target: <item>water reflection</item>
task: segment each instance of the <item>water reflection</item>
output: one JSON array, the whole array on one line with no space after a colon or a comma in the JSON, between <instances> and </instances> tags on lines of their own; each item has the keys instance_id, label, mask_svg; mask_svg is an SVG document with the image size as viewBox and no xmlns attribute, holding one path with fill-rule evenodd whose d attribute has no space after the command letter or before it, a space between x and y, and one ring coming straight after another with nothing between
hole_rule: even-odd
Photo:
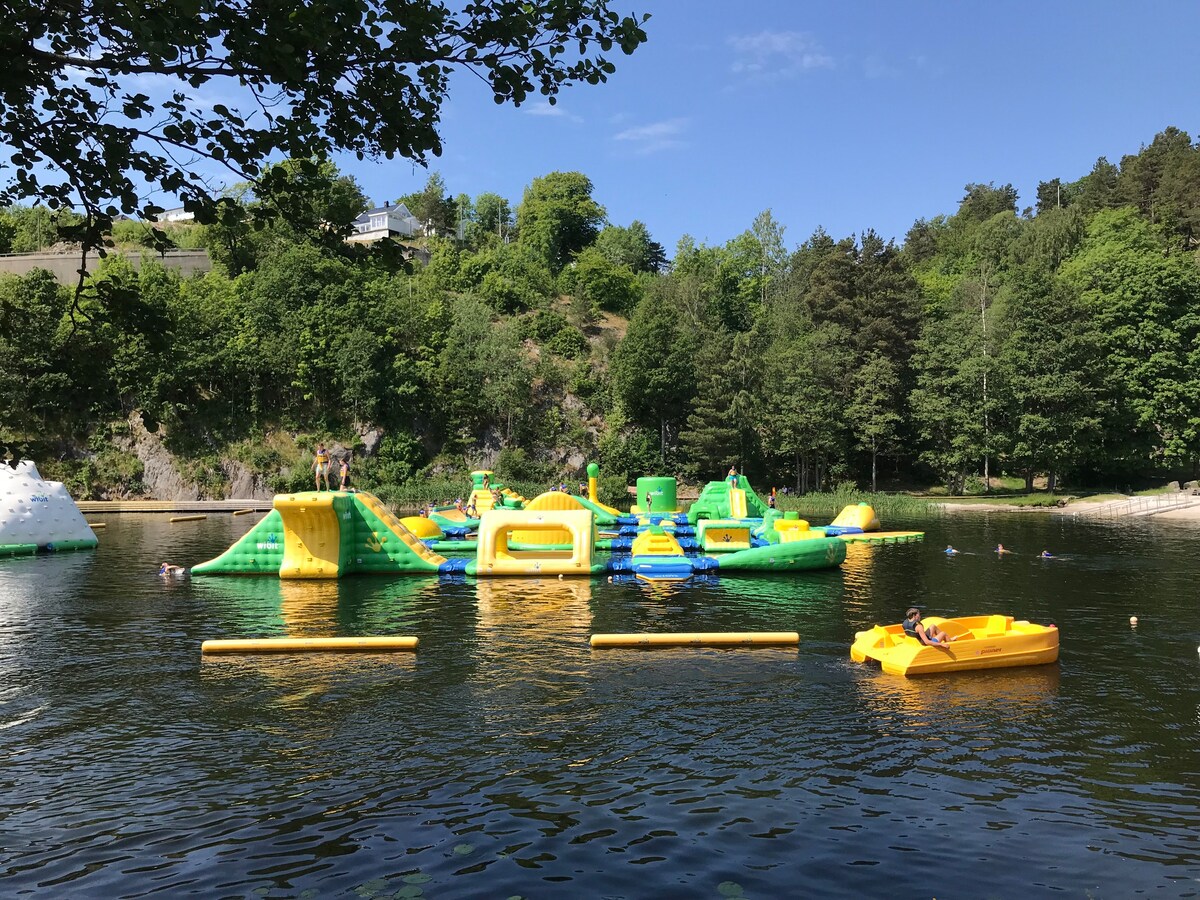
<instances>
[{"instance_id":1,"label":"water reflection","mask_svg":"<svg viewBox=\"0 0 1200 900\"><path fill-rule=\"evenodd\" d=\"M853 547L840 572L696 579L684 585L569 579L350 578L331 584L217 577L167 584L152 574L160 559L188 562L223 551L240 525L216 518L176 529L137 517L113 521L97 554L0 563L0 820L8 837L0 851L0 889L91 896L193 893L225 896L537 896L552 891L619 896L972 895L982 876L996 895L1188 893L1200 874L1194 834L1200 826L1200 689L1194 676L1194 538L1138 527L1125 532L1040 517L970 518L931 523L926 543ZM1064 655L1057 665L903 680L847 658L855 629L897 618L915 600L944 615L1003 612L1061 625ZM199 642L206 637L413 634L422 640L416 654L270 657L199 661ZM797 630L800 649L591 652L586 641L590 632ZM1021 551L1048 548L1069 558L1054 566L989 553L998 540ZM948 541L969 552L950 565L940 551Z\"/></svg>"},{"instance_id":2,"label":"water reflection","mask_svg":"<svg viewBox=\"0 0 1200 900\"><path fill-rule=\"evenodd\" d=\"M986 716L988 720L1008 720L1024 711L1039 710L1058 698L1060 671L1058 663L1038 666L929 675L911 678L884 673L871 661L861 664L863 674L854 681L860 703L872 711L889 713L900 712L927 720L931 717L955 712L961 708Z\"/></svg>"},{"instance_id":3,"label":"water reflection","mask_svg":"<svg viewBox=\"0 0 1200 900\"><path fill-rule=\"evenodd\" d=\"M846 558L841 567L845 585L848 591L858 591L868 587L871 583L878 554L874 552L880 547L863 542L849 542L847 546Z\"/></svg>"},{"instance_id":4,"label":"water reflection","mask_svg":"<svg viewBox=\"0 0 1200 900\"><path fill-rule=\"evenodd\" d=\"M473 583L479 614L478 627L482 632L496 633L511 629L519 630L523 639L536 640L572 633L586 633L591 626L592 616L590 606L593 593L593 579L583 578L480 578Z\"/></svg>"}]
</instances>

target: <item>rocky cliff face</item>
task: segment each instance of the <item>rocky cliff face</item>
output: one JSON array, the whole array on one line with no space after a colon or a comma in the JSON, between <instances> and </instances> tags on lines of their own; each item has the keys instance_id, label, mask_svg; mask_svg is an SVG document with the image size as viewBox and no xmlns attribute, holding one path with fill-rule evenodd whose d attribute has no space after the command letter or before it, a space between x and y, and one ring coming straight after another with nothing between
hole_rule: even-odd
<instances>
[{"instance_id":1,"label":"rocky cliff face","mask_svg":"<svg viewBox=\"0 0 1200 900\"><path fill-rule=\"evenodd\" d=\"M139 414L135 412L129 418L129 434L115 441L121 449L134 455L143 465L142 480L145 498L159 500L235 499L271 499L273 493L262 476L240 461L226 458L221 461L221 473L227 486L223 496L210 496L211 492L184 476L160 436L147 430Z\"/></svg>"},{"instance_id":2,"label":"rocky cliff face","mask_svg":"<svg viewBox=\"0 0 1200 900\"><path fill-rule=\"evenodd\" d=\"M121 448L137 457L143 466L142 480L148 498L163 500L201 500L201 492L197 484L186 481L175 466L173 457L163 444L159 436L148 432L139 413L135 412L129 416L129 435L115 441Z\"/></svg>"},{"instance_id":3,"label":"rocky cliff face","mask_svg":"<svg viewBox=\"0 0 1200 900\"><path fill-rule=\"evenodd\" d=\"M222 463L222 471L229 483L227 499L271 499L274 495L261 475L256 474L248 467L239 461L226 459Z\"/></svg>"}]
</instances>

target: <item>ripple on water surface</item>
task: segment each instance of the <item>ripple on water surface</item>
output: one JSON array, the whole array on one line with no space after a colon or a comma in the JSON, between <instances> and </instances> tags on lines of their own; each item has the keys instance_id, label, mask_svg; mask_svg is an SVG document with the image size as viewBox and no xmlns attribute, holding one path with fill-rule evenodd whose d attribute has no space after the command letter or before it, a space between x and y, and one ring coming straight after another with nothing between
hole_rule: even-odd
<instances>
[{"instance_id":1,"label":"ripple on water surface","mask_svg":"<svg viewBox=\"0 0 1200 900\"><path fill-rule=\"evenodd\" d=\"M0 886L106 897L181 893L284 896L539 896L551 892L612 896L938 895L1196 893L1200 769L1192 536L1163 528L1111 529L1044 517L985 517L936 521L925 544L852 546L841 571L661 585L566 579L460 580L360 578L329 584L228 577L166 583L152 575L159 561L191 562L214 555L251 524L217 516L181 532L152 517L113 517L97 553L0 562ZM1064 652L1058 665L917 679L895 678L847 659L854 631L896 618L912 602L945 615L1000 611L1061 626ZM198 642L208 637L415 634L422 646L414 653L199 659ZM593 632L798 630L800 649L590 650ZM989 551L998 540L1019 552L1002 560ZM1034 558L1046 546L1062 557L1051 565ZM951 541L965 553L949 560L939 550Z\"/></svg>"}]
</instances>

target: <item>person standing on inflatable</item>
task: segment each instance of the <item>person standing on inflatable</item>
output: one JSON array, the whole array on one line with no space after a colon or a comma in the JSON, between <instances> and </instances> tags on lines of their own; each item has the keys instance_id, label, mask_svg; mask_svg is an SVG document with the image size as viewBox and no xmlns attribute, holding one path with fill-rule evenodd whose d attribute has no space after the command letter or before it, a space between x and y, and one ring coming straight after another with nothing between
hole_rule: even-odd
<instances>
[{"instance_id":1,"label":"person standing on inflatable","mask_svg":"<svg viewBox=\"0 0 1200 900\"><path fill-rule=\"evenodd\" d=\"M313 465L315 477L315 490L319 492L321 489L321 481L324 479L326 490L330 490L328 474L330 459L330 455L323 442L319 442L315 453Z\"/></svg>"},{"instance_id":2,"label":"person standing on inflatable","mask_svg":"<svg viewBox=\"0 0 1200 900\"><path fill-rule=\"evenodd\" d=\"M736 488L738 484L738 473L735 466L731 466L727 475L727 480L731 488Z\"/></svg>"},{"instance_id":3,"label":"person standing on inflatable","mask_svg":"<svg viewBox=\"0 0 1200 900\"><path fill-rule=\"evenodd\" d=\"M348 454L340 460L340 491L348 491L350 484L350 454Z\"/></svg>"}]
</instances>

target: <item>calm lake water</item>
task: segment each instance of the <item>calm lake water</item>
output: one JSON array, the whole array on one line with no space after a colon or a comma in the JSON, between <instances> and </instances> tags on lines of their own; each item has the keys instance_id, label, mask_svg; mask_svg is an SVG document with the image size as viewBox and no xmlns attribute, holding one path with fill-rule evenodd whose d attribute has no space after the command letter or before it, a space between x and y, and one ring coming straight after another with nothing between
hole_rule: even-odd
<instances>
[{"instance_id":1,"label":"calm lake water","mask_svg":"<svg viewBox=\"0 0 1200 900\"><path fill-rule=\"evenodd\" d=\"M296 897L855 897L1200 896L1200 610L1196 599L1200 529L1154 524L1098 525L1041 515L977 514L928 522L924 544L852 548L842 570L791 577L730 578L687 586L564 580L441 581L417 576L306 583L250 578L204 578L167 584L155 575L160 560L193 565L218 553L252 525L248 517L169 525L164 516L110 515L97 552L0 561L0 895ZM1056 665L905 680L848 659L855 630L897 619L914 601L944 615L1004 612L1062 628L1061 661ZM417 654L200 659L200 641L216 637L398 634L420 637ZM800 649L591 651L590 633L671 630L798 630ZM999 540L1020 555L999 559L988 550ZM951 559L941 552L949 541L965 552ZM1046 547L1065 558L1034 559Z\"/></svg>"}]
</instances>

